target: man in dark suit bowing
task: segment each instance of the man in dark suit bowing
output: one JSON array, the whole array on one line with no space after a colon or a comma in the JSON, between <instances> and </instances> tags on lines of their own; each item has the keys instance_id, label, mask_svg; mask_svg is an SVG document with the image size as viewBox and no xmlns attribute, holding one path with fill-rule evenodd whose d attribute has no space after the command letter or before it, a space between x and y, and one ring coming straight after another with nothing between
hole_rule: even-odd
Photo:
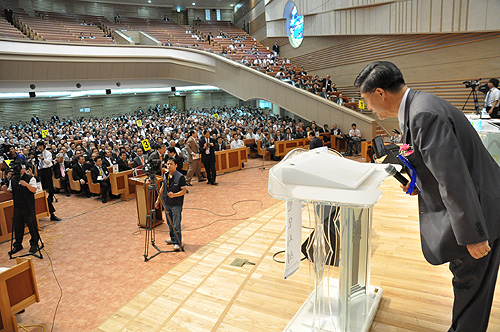
<instances>
[{"instance_id":1,"label":"man in dark suit bowing","mask_svg":"<svg viewBox=\"0 0 500 332\"><path fill-rule=\"evenodd\" d=\"M324 146L323 145L323 141L317 137L316 136L315 132L311 130L311 131L308 132L308 139L310 140L310 144L309 148L310 150Z\"/></svg>"},{"instance_id":2,"label":"man in dark suit bowing","mask_svg":"<svg viewBox=\"0 0 500 332\"><path fill-rule=\"evenodd\" d=\"M500 169L481 141L476 131L462 113L448 102L433 95L408 88L399 69L393 63L381 61L372 63L363 69L356 79L355 86L359 88L366 105L382 119L389 117L398 117L404 137L404 143L410 144L407 154L409 173L416 172L416 189L409 194L418 195L421 239L422 250L427 261L435 265L449 262L449 268L453 274L454 300L452 322L449 332L481 332L487 330L500 258ZM408 185L402 188L408 191Z\"/></svg>"},{"instance_id":3,"label":"man in dark suit bowing","mask_svg":"<svg viewBox=\"0 0 500 332\"><path fill-rule=\"evenodd\" d=\"M216 169L215 164L216 160L215 153L215 145L217 142L212 137L211 139L209 130L205 129L201 138L199 142L199 150L201 154L201 158L207 174L207 184L217 185L216 178Z\"/></svg>"}]
</instances>

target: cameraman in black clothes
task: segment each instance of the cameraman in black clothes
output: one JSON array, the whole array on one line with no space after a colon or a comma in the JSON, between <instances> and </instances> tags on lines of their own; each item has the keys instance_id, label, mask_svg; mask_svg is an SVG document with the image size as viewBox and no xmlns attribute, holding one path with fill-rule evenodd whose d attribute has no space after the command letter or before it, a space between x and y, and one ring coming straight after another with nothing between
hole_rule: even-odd
<instances>
[{"instance_id":1,"label":"cameraman in black clothes","mask_svg":"<svg viewBox=\"0 0 500 332\"><path fill-rule=\"evenodd\" d=\"M12 193L14 206L13 221L13 231L15 240L12 246L11 250L8 254L11 256L23 249L22 244L25 224L27 225L31 236L30 243L30 253L34 253L39 250L38 246L39 236L36 224L35 194L37 189L36 186L36 179L26 173L26 166L21 159L14 159L12 168L14 171L9 173L10 180L8 186L4 185L2 188L3 191L8 191Z\"/></svg>"}]
</instances>

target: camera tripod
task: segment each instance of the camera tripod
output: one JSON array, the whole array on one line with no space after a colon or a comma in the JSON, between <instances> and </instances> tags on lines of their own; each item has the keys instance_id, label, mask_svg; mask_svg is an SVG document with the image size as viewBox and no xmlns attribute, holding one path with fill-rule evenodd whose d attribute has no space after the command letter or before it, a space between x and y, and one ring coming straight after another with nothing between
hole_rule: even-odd
<instances>
[{"instance_id":1,"label":"camera tripod","mask_svg":"<svg viewBox=\"0 0 500 332\"><path fill-rule=\"evenodd\" d=\"M32 253L32 252L25 254L14 256L11 254L9 254L9 259L19 258L20 257L33 256L40 259L44 259L41 250L44 248L44 244L41 238L40 234L38 230L38 226L36 222L36 216L35 218L35 223L34 228L36 232L38 239L37 246L38 244L38 250ZM10 253L13 249L13 243L14 231L13 230L11 234L10 249ZM33 223L33 219L28 222ZM23 228L23 233L24 231L24 226Z\"/></svg>"},{"instance_id":2,"label":"camera tripod","mask_svg":"<svg viewBox=\"0 0 500 332\"><path fill-rule=\"evenodd\" d=\"M472 89L467 98L461 110L463 112L471 96L473 96L474 103L475 113L480 115L481 113L479 107L479 103L477 95L476 86L477 85L472 85L471 88Z\"/></svg>"},{"instance_id":3,"label":"camera tripod","mask_svg":"<svg viewBox=\"0 0 500 332\"><path fill-rule=\"evenodd\" d=\"M145 234L145 238L144 261L148 261L162 253L172 252L176 252L176 250L163 250L159 249L155 243L155 237L156 233L155 229L153 225L153 217L155 213L155 202L156 198L159 194L159 190L158 186L156 182L156 174L149 174L146 181L144 183L145 187L147 183L147 195L146 193L147 200L146 200L148 207L146 219ZM166 220L168 224L174 231L175 236L181 248L180 251L185 251L183 246L175 230L172 219L171 215L167 211L166 215ZM149 245L151 242L151 245L157 252L149 257ZM162 205L164 210L168 211L162 197L160 197L160 201Z\"/></svg>"}]
</instances>

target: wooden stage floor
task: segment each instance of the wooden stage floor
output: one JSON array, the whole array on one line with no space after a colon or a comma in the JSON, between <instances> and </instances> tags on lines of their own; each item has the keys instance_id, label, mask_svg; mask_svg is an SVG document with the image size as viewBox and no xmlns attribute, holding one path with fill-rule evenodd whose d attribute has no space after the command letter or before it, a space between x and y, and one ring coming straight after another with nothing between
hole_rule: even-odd
<instances>
[{"instance_id":1,"label":"wooden stage floor","mask_svg":"<svg viewBox=\"0 0 500 332\"><path fill-rule=\"evenodd\" d=\"M248 219L225 233L184 260L148 287L94 330L100 332L129 331L226 331L230 332L269 331L282 331L306 299L310 288L309 268L307 262L303 261L299 270L287 280L283 280L283 265L273 261L273 254L285 248L284 202L280 202ZM383 288L384 294L370 332L408 331L447 331L451 320L452 296L451 275L447 265L433 266L426 262L421 252L418 225L417 199L402 193L396 180L388 179L382 186L383 196L374 209L372 243L371 284ZM488 332L500 331L500 292L497 288ZM246 264L242 267L230 266L235 258L247 259L256 265ZM304 236L309 231L304 228Z\"/></svg>"}]
</instances>

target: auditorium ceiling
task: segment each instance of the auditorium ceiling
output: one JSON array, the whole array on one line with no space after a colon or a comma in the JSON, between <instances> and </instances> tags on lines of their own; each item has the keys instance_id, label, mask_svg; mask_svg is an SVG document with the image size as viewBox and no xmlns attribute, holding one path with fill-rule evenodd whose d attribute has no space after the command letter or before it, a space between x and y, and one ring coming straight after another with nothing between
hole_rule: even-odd
<instances>
[{"instance_id":1,"label":"auditorium ceiling","mask_svg":"<svg viewBox=\"0 0 500 332\"><path fill-rule=\"evenodd\" d=\"M81 1L105 3L110 3L124 5L137 5L152 6L167 7L171 7L175 8L180 7L183 9L190 8L199 8L222 9L227 9L231 8L239 2L239 0L151 0L151 4L146 0L81 0Z\"/></svg>"},{"instance_id":2,"label":"auditorium ceiling","mask_svg":"<svg viewBox=\"0 0 500 332\"><path fill-rule=\"evenodd\" d=\"M9 81L0 81L0 93L12 93L33 91L29 86L34 83L36 92L72 91L74 91L108 89L123 89L152 88L177 87L201 85L199 84L170 79L142 80L92 80L58 81L33 81L29 82ZM75 85L79 83L79 88Z\"/></svg>"}]
</instances>

